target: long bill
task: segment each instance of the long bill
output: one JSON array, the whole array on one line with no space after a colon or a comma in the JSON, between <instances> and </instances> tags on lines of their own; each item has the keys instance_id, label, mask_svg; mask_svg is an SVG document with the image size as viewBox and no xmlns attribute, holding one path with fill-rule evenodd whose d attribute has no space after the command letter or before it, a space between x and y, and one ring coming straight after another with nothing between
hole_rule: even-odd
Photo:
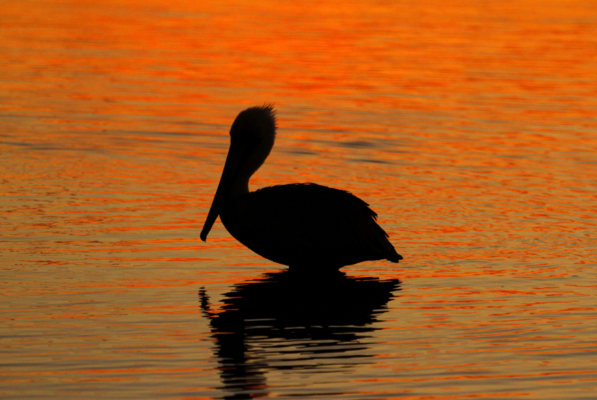
<instances>
[{"instance_id":1,"label":"long bill","mask_svg":"<svg viewBox=\"0 0 597 400\"><path fill-rule=\"evenodd\" d=\"M212 227L229 197L231 190L236 178L240 164L244 157L245 149L231 144L227 157L220 181L217 189L209 212L200 235L201 240L205 241Z\"/></svg>"}]
</instances>

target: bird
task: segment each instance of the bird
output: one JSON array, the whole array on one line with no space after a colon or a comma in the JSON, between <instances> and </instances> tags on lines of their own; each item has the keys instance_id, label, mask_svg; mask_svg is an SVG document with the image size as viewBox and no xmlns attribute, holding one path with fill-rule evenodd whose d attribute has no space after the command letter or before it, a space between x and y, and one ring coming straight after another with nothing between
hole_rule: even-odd
<instances>
[{"instance_id":1,"label":"bird","mask_svg":"<svg viewBox=\"0 0 597 400\"><path fill-rule=\"evenodd\" d=\"M205 241L218 216L226 229L234 238L257 254L276 263L288 266L290 271L307 271L311 273L337 271L343 267L366 261L386 260L396 263L403 258L389 241L389 235L376 223L377 215L367 203L349 192L312 183L298 183L279 185L249 191L249 179L263 164L273 148L277 129L276 112L271 104L247 108L238 114L230 129L230 147L222 174L200 236Z\"/></svg>"}]
</instances>

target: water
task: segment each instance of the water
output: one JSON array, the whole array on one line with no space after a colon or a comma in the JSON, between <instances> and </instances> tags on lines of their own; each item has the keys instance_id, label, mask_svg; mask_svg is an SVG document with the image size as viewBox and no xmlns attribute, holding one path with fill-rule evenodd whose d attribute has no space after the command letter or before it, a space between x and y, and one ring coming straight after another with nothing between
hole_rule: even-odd
<instances>
[{"instance_id":1,"label":"water","mask_svg":"<svg viewBox=\"0 0 597 400\"><path fill-rule=\"evenodd\" d=\"M597 171L597 16L591 2L427 2L392 4L261 2L249 6L243 2L100 2L51 0L4 2L0 8L0 155L1 347L0 395L7 398L291 398L418 399L501 398L590 399L597 397L597 303L595 298ZM268 102L276 104L279 120L278 140L271 156L252 181L252 187L309 181L348 190L370 203L403 259L400 264L369 262L350 267L334 283L298 280L236 243L217 221L206 244L198 238L227 153L229 127L239 110Z\"/></svg>"}]
</instances>

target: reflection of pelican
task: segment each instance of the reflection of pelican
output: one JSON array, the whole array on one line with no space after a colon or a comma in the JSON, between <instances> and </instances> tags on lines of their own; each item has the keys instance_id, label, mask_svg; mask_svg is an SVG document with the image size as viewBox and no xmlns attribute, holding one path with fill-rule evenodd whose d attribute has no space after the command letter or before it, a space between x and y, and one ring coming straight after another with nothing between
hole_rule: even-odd
<instances>
[{"instance_id":1,"label":"reflection of pelican","mask_svg":"<svg viewBox=\"0 0 597 400\"><path fill-rule=\"evenodd\" d=\"M316 370L320 372L343 370L357 364L370 364L372 355L368 346L377 328L378 317L387 310L387 304L400 288L398 279L382 281L377 278L365 278L347 277L343 272L326 275L316 281L307 276L285 270L268 274L257 280L236 285L233 291L225 294L219 309L212 309L208 295L203 288L199 293L204 316L208 318L215 343L214 353L218 361L222 382L231 395L223 398L237 399L267 397L268 389L266 375L267 371L296 370Z\"/></svg>"},{"instance_id":2,"label":"reflection of pelican","mask_svg":"<svg viewBox=\"0 0 597 400\"><path fill-rule=\"evenodd\" d=\"M276 129L275 113L272 106L251 107L238 115L230 130L231 143L223 173L210 210L201 233L201 239L205 241L210 230L219 214L224 225L232 236L259 255L278 263L302 269L336 269L363 261L385 259L397 263L402 257L396 252L384 230L375 222L377 216L366 203L348 192L314 184L293 184L268 187L250 193L248 187L249 179L265 161L274 144Z\"/></svg>"}]
</instances>

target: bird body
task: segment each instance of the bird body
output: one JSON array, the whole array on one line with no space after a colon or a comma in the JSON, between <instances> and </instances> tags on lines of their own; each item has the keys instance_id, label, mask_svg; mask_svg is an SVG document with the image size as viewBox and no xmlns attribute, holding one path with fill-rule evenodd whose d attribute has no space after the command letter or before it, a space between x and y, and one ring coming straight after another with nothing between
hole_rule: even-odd
<instances>
[{"instance_id":1,"label":"bird body","mask_svg":"<svg viewBox=\"0 0 597 400\"><path fill-rule=\"evenodd\" d=\"M275 118L272 106L250 108L240 113L231 129L231 145L220 183L201 235L204 241L218 214L229 233L247 247L263 257L280 264L287 265L294 269L319 271L332 270L364 261L386 259L395 263L402 259L389 241L386 233L376 222L377 214L362 200L348 192L310 183L282 185L264 188L249 193L248 183L251 176L262 164L273 147L275 132Z\"/></svg>"}]
</instances>

